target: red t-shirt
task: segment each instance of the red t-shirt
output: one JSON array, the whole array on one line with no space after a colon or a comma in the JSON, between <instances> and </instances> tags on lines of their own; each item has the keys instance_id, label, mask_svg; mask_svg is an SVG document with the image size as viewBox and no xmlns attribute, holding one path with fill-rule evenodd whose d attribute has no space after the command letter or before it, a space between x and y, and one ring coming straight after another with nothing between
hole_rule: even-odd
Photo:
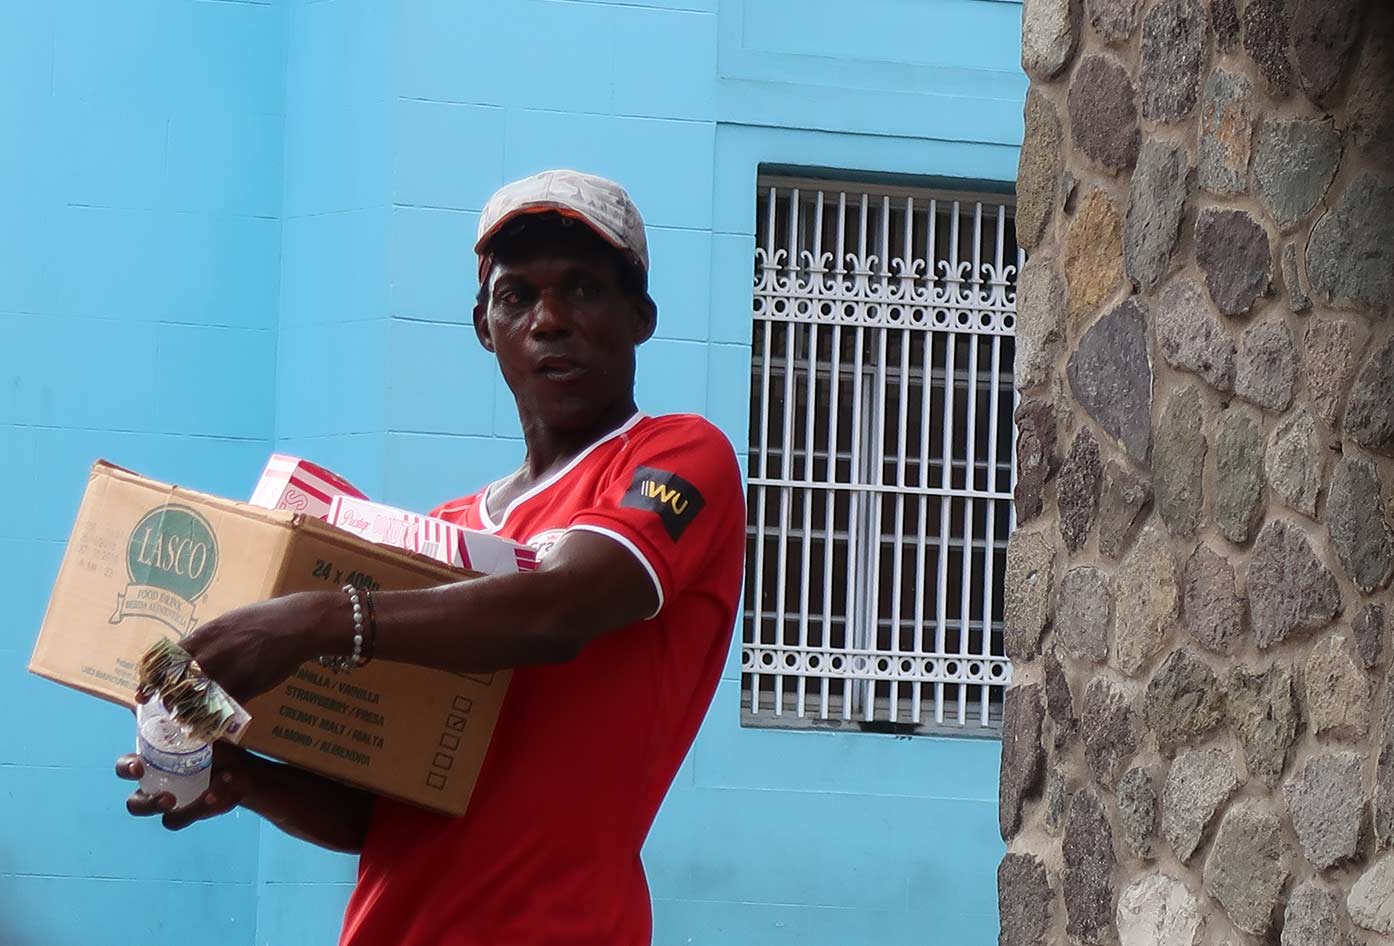
<instances>
[{"instance_id":1,"label":"red t-shirt","mask_svg":"<svg viewBox=\"0 0 1394 946\"><path fill-rule=\"evenodd\" d=\"M492 532L546 551L567 530L588 530L609 536L631 552L655 581L661 603L656 616L593 640L577 658L565 664L519 668L514 677L467 814L454 819L388 800L378 800L361 859L358 882L348 908L340 946L649 946L652 908L639 854L653 819L706 714L728 650L741 588L745 547L744 494L732 446L716 428L698 416L636 417L580 454L559 473L520 496L494 522L478 493L440 507L435 514L467 527Z\"/></svg>"}]
</instances>

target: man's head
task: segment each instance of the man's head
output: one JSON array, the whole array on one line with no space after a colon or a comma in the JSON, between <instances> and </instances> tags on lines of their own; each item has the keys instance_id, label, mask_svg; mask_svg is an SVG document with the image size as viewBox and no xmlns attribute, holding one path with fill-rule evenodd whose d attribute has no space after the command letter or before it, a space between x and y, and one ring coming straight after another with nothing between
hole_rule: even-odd
<instances>
[{"instance_id":1,"label":"man's head","mask_svg":"<svg viewBox=\"0 0 1394 946\"><path fill-rule=\"evenodd\" d=\"M525 420L560 430L582 431L633 409L635 348L653 334L657 310L647 292L648 251L641 217L623 189L609 181L569 171L554 171L508 185L492 196L482 215L476 250L479 256L480 287L473 318L481 344L495 355Z\"/></svg>"}]
</instances>

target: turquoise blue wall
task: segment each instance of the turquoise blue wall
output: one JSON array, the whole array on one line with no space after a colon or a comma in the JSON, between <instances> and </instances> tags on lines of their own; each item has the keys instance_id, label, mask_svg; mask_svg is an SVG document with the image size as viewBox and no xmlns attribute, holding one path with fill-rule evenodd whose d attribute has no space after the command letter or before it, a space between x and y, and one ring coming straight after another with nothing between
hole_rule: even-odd
<instances>
[{"instance_id":1,"label":"turquoise blue wall","mask_svg":"<svg viewBox=\"0 0 1394 946\"><path fill-rule=\"evenodd\" d=\"M251 943L255 923L259 826L241 816L180 838L160 838L122 812L123 793L112 775L113 755L131 743L130 715L26 675L25 664L90 463L97 455L210 489L243 494L273 441L286 11L272 5L151 0L0 1L0 491L8 512L0 516L0 569L6 589L0 644L0 942L10 946L179 942L196 917L209 918L215 943Z\"/></svg>"},{"instance_id":2,"label":"turquoise blue wall","mask_svg":"<svg viewBox=\"0 0 1394 946\"><path fill-rule=\"evenodd\" d=\"M660 333L641 353L640 403L648 411L699 410L718 422L742 451L746 439L755 181L761 163L992 181L1013 179L1025 81L1018 68L1019 5L1011 0L658 0L51 0L42 4L0 3L0 141L0 213L0 451L0 495L25 497L0 523L0 570L19 593L0 632L0 708L30 725L0 729L0 796L17 816L0 819L0 942L22 946L180 941L193 924L207 946L329 942L354 872L351 859L311 850L239 816L172 838L124 817L110 759L130 738L122 714L24 674L28 652L90 459L100 454L153 475L232 495L246 494L271 447L312 455L387 501L424 508L507 471L523 453L510 399L467 327L474 280L470 243L481 203L499 183L553 165L571 165L614 176L628 185L649 220ZM682 769L647 848L658 944L989 943L995 940L996 742L740 729L734 657L698 744Z\"/></svg>"}]
</instances>

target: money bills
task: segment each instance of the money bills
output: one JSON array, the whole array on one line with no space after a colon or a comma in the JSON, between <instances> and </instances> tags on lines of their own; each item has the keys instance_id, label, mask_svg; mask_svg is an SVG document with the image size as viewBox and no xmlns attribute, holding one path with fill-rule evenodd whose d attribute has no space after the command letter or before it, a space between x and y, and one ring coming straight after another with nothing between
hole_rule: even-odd
<instances>
[{"instance_id":1,"label":"money bills","mask_svg":"<svg viewBox=\"0 0 1394 946\"><path fill-rule=\"evenodd\" d=\"M191 737L209 742L221 739L237 741L251 716L215 682L207 677L188 652L171 640L162 637L148 649L139 662L137 699L143 701L158 696L175 720Z\"/></svg>"}]
</instances>

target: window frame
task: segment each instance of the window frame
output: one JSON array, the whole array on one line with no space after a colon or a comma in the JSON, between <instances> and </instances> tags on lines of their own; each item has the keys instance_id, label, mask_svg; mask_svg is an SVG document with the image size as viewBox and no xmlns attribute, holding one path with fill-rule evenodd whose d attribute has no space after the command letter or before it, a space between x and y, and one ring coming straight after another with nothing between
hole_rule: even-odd
<instances>
[{"instance_id":1,"label":"window frame","mask_svg":"<svg viewBox=\"0 0 1394 946\"><path fill-rule=\"evenodd\" d=\"M935 188L779 174L759 175L754 270L747 584L741 634L741 725L786 728L847 728L898 733L992 737L1000 731L1001 701L1012 671L1002 649L1001 616L1006 539L1016 524L1010 498L1016 482L1014 413L1019 400L1012 382L1016 283L1025 255L1014 243L1012 195L986 190ZM850 477L838 478L843 450L831 407L841 410L842 375L848 370L840 355L810 354L822 327L837 338L848 328L858 340L852 415L867 441L849 460ZM844 559L857 567L841 600L841 642L834 645L832 588L838 517L829 493L863 494L866 510L849 497ZM966 393L968 450L976 445L978 390L985 384L978 368L983 340L991 347L986 454L959 457L954 393ZM914 645L903 648L905 547L916 561L916 582L931 559L936 569L935 614L924 614L924 591L915 592ZM766 634L766 552L772 497L777 510L775 627L785 631ZM930 487L929 436L936 395L935 337L942 337L941 397L939 487ZM960 548L956 650L948 650L947 568L955 543ZM822 499L822 602L810 607L814 504ZM882 647L882 545L894 545L889 647ZM782 404L804 404L797 412L779 410L778 469L771 475L771 385L777 376ZM886 391L888 338L899 332L900 372L895 405ZM919 459L906 465L910 400L918 402ZM867 395L862 343L876 335L873 351L880 387ZM880 446L894 429L897 472L888 484ZM950 505L962 501L971 530L949 529ZM836 249L829 251L828 198L837 200ZM784 373L774 370L778 325L785 326ZM954 354L962 343L972 354L961 386ZM904 536L904 508L918 504L918 530ZM940 215L953 222L940 259L936 223ZM965 206L974 209L968 255L960 226ZM827 426L821 476L816 475L818 427ZM938 504L939 534L927 535L926 509ZM983 261L989 208L993 211L991 260ZM793 432L795 413L805 427L802 461ZM988 512L979 544L975 503L981 499ZM794 334L796 324L806 331L802 369ZM902 527L886 532L884 513L889 504ZM972 565L980 545L985 568L975 579ZM809 625L822 621L817 645L810 646ZM923 712L925 686L934 692L932 712ZM791 570L800 589L790 615ZM873 561L856 554L857 541L872 548ZM945 710L946 687L955 687L955 707ZM921 365L909 365L917 337ZM768 706L762 677L774 679ZM919 368L919 394L912 398L914 369ZM918 469L917 482L906 483L909 465ZM973 611L979 615L976 645L972 640ZM933 620L932 645L922 634ZM871 528L870 507L883 525ZM866 467L875 452L879 473ZM904 226L898 245L890 232ZM816 401L826 389L821 416ZM984 585L973 600L973 581ZM791 644L790 617L798 629ZM906 309L925 319L917 325Z\"/></svg>"}]
</instances>

